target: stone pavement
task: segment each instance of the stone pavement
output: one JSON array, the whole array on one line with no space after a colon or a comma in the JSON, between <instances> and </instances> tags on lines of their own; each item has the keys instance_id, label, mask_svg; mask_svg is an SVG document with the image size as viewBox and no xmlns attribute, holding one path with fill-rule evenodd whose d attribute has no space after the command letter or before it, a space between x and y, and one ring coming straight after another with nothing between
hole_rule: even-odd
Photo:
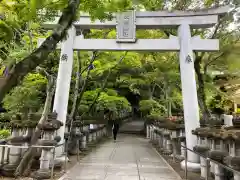
<instances>
[{"instance_id":1,"label":"stone pavement","mask_svg":"<svg viewBox=\"0 0 240 180\"><path fill-rule=\"evenodd\" d=\"M120 134L116 143L110 140L99 146L96 150L92 152L73 167L62 177L58 180L180 180L180 177L153 148L145 138L133 135L126 135Z\"/></svg>"},{"instance_id":2,"label":"stone pavement","mask_svg":"<svg viewBox=\"0 0 240 180\"><path fill-rule=\"evenodd\" d=\"M140 132L144 130L144 121L138 120L133 120L135 121L131 121L126 123L122 125L120 129L120 133L132 133L137 134L142 133Z\"/></svg>"}]
</instances>

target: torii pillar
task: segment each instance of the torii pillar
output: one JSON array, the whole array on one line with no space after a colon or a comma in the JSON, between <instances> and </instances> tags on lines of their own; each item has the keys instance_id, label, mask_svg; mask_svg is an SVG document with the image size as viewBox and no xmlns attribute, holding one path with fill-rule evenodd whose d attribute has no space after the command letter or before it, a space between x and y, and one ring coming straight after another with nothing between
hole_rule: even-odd
<instances>
[{"instance_id":1,"label":"torii pillar","mask_svg":"<svg viewBox=\"0 0 240 180\"><path fill-rule=\"evenodd\" d=\"M70 87L72 73L73 63L73 57L74 53L73 49L75 37L76 35L76 31L75 27L72 26L68 31L67 39L63 42L61 44L61 51L59 64L58 73L57 79L55 96L54 100L53 111L57 112L57 120L63 122L63 126L58 129L57 131L57 135L61 137L61 141L58 143L63 145L64 141L65 125L66 121L68 106ZM57 147L56 150L56 161L57 163L61 163L65 161L64 150L64 146L60 145L62 146Z\"/></svg>"},{"instance_id":2,"label":"torii pillar","mask_svg":"<svg viewBox=\"0 0 240 180\"><path fill-rule=\"evenodd\" d=\"M191 30L189 24L185 23L180 25L178 29L178 33L180 48L179 59L180 57L180 69L182 90L182 94L184 113L185 130L186 144L186 148L192 149L196 144L197 140L196 136L192 135L192 131L200 126L199 119L199 110L198 103L197 90L195 76L194 62L193 55L193 51L191 43ZM188 170L193 171L199 171L200 169L199 156L189 151L186 153L188 154L187 161ZM181 162L181 166L184 170L185 164L185 160Z\"/></svg>"}]
</instances>

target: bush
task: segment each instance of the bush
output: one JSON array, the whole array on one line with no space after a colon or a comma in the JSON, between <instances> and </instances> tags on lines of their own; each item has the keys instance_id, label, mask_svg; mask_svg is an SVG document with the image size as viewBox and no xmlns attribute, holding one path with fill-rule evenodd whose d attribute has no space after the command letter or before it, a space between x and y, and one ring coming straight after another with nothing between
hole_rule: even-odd
<instances>
[{"instance_id":1,"label":"bush","mask_svg":"<svg viewBox=\"0 0 240 180\"><path fill-rule=\"evenodd\" d=\"M218 94L219 95L214 96L211 100L209 104L209 107L212 112L213 113L219 115L220 115L229 110L232 105L232 102L225 98L225 97Z\"/></svg>"},{"instance_id":2,"label":"bush","mask_svg":"<svg viewBox=\"0 0 240 180\"><path fill-rule=\"evenodd\" d=\"M10 130L6 129L2 129L1 131L0 129L0 139L5 139L9 137L11 135Z\"/></svg>"},{"instance_id":3,"label":"bush","mask_svg":"<svg viewBox=\"0 0 240 180\"><path fill-rule=\"evenodd\" d=\"M113 96L106 94L108 93L102 92L98 99L96 107L97 107L97 110L101 111L108 110L115 113L117 116L123 112L121 111L130 112L131 110L131 106L127 99L125 97L117 96Z\"/></svg>"},{"instance_id":4,"label":"bush","mask_svg":"<svg viewBox=\"0 0 240 180\"><path fill-rule=\"evenodd\" d=\"M97 99L92 109L92 112L89 112L94 114L98 113L102 114L107 110L114 113L113 114L113 115L118 117L127 112L130 112L131 110L131 106L127 99L125 97L119 96L115 90L113 89L104 89L104 91L103 91L100 89L95 89L97 90L92 90L84 92L82 99L81 104L78 108L81 113L86 112L87 112L89 108L92 104L96 98L98 98ZM100 93L100 94L97 93L101 92Z\"/></svg>"},{"instance_id":5,"label":"bush","mask_svg":"<svg viewBox=\"0 0 240 180\"><path fill-rule=\"evenodd\" d=\"M152 115L161 116L165 114L166 112L166 108L162 105L160 104L156 101L152 99L148 99L150 100L141 100L140 103L140 111L142 112L143 116L146 116L152 114Z\"/></svg>"}]
</instances>

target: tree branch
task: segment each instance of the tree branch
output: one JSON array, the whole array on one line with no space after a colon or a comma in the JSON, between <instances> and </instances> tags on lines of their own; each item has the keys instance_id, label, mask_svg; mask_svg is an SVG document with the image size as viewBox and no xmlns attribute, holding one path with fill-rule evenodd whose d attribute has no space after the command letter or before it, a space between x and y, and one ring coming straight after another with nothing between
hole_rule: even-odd
<instances>
[{"instance_id":1,"label":"tree branch","mask_svg":"<svg viewBox=\"0 0 240 180\"><path fill-rule=\"evenodd\" d=\"M77 98L76 103L76 107L78 107L80 105L82 98L87 86L88 81L90 74L91 68L88 68L87 74L85 79L84 80L81 90ZM77 108L76 108L72 115L73 119L72 117L72 122L77 113ZM96 56L92 56L95 57L91 59L92 64L95 60L96 58ZM89 67L91 64L88 66Z\"/></svg>"},{"instance_id":2,"label":"tree branch","mask_svg":"<svg viewBox=\"0 0 240 180\"><path fill-rule=\"evenodd\" d=\"M89 65L85 67L82 71L81 73L80 71L80 75L81 75L87 70L88 70L90 65L92 65L92 64L98 56L97 52L98 54L98 51L93 51L92 57L89 64L87 64Z\"/></svg>"},{"instance_id":3,"label":"tree branch","mask_svg":"<svg viewBox=\"0 0 240 180\"><path fill-rule=\"evenodd\" d=\"M204 69L204 73L207 73L207 69L209 65L216 61L223 56L229 53L229 51L225 50L227 51L225 51L221 53L219 53L221 54L216 57L212 59L210 58L213 56L209 56L209 58L207 58L212 60L208 61L207 62L206 64L205 62ZM237 39L233 42L230 44L237 44L235 43L239 42L239 38Z\"/></svg>"},{"instance_id":4,"label":"tree branch","mask_svg":"<svg viewBox=\"0 0 240 180\"><path fill-rule=\"evenodd\" d=\"M74 94L72 109L70 115L70 119L71 119L75 118L73 117L75 113L77 106L77 102L79 90L80 80L80 76L81 76L79 72L80 72L81 65L80 54L78 51L77 62L77 71L75 83ZM72 122L71 124L70 128L71 130Z\"/></svg>"},{"instance_id":5,"label":"tree branch","mask_svg":"<svg viewBox=\"0 0 240 180\"><path fill-rule=\"evenodd\" d=\"M215 37L217 34L218 30L220 26L223 21L222 18L216 25L214 30L212 34L209 38L210 39L216 38ZM207 52L202 52L200 56L198 53L195 53L196 57L195 61L198 61L194 63L201 63L203 58L206 53Z\"/></svg>"},{"instance_id":6,"label":"tree branch","mask_svg":"<svg viewBox=\"0 0 240 180\"><path fill-rule=\"evenodd\" d=\"M217 60L221 57L226 54L226 52L222 52L221 54L220 52L220 55L207 62L204 66L204 74L207 73L207 69L210 64Z\"/></svg>"},{"instance_id":7,"label":"tree branch","mask_svg":"<svg viewBox=\"0 0 240 180\"><path fill-rule=\"evenodd\" d=\"M167 30L163 30L164 33L169 39L170 35L177 36L177 34L172 32L172 31Z\"/></svg>"},{"instance_id":8,"label":"tree branch","mask_svg":"<svg viewBox=\"0 0 240 180\"><path fill-rule=\"evenodd\" d=\"M209 38L210 39L216 38L214 37L216 36L220 26L222 24L223 20L224 19L220 19L220 20L216 25L214 30L212 34Z\"/></svg>"},{"instance_id":9,"label":"tree branch","mask_svg":"<svg viewBox=\"0 0 240 180\"><path fill-rule=\"evenodd\" d=\"M50 53L55 49L59 41L61 41L64 37L66 33L66 32L71 25L75 18L76 13L80 3L80 0L69 0L69 2L66 8L64 9L56 27L53 32L49 37L47 37L40 47L33 51L30 55L26 57L21 61L14 66L9 69L9 73L6 78L5 76L2 80L0 87L0 103L6 94L13 88L18 85L27 74L32 71L47 58Z\"/></svg>"},{"instance_id":10,"label":"tree branch","mask_svg":"<svg viewBox=\"0 0 240 180\"><path fill-rule=\"evenodd\" d=\"M42 115L39 121L31 138L30 145L30 146L36 144L41 132L40 126L46 121L48 114L50 110L52 99L55 92L56 83L55 78L54 78L51 76L48 82L47 87L47 96L45 102L44 109L42 113ZM36 152L37 152L37 148L31 147L29 147L22 158L14 174L16 176L21 176L30 168L33 161L32 161Z\"/></svg>"},{"instance_id":11,"label":"tree branch","mask_svg":"<svg viewBox=\"0 0 240 180\"><path fill-rule=\"evenodd\" d=\"M89 65L80 72L81 76L87 69L88 71L88 67L90 66L99 55L99 51L95 50L96 51L93 51L92 59L93 61L90 61ZM112 30L107 31L104 35L103 38L104 40Z\"/></svg>"},{"instance_id":12,"label":"tree branch","mask_svg":"<svg viewBox=\"0 0 240 180\"><path fill-rule=\"evenodd\" d=\"M104 89L107 83L107 81L111 74L112 70L116 68L122 61L126 56L128 52L126 51L125 53L116 64L115 66L114 66L110 69L109 70L107 77L106 77L102 86L100 90L97 94L93 101L93 102L90 106L87 112L84 112L81 116L81 117L85 114L90 112L98 99L101 93Z\"/></svg>"}]
</instances>

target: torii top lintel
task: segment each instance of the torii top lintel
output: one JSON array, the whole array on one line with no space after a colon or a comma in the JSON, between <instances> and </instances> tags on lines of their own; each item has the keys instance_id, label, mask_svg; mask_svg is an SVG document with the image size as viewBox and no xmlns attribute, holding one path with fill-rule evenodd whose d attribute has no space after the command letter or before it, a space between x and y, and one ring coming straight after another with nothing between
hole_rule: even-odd
<instances>
[{"instance_id":1,"label":"torii top lintel","mask_svg":"<svg viewBox=\"0 0 240 180\"><path fill-rule=\"evenodd\" d=\"M214 8L204 9L193 11L171 11L173 12L167 11L141 11L135 12L136 20L136 29L149 29L170 28L175 28L183 23L187 23L193 28L206 28L211 27L218 22L218 16L226 14L230 10L230 6L219 6L221 7ZM90 15L84 14L80 15L80 20L74 22L73 24L77 30L82 29L101 29L116 28L116 13L111 20L99 21L100 20L91 21ZM58 21L59 17L57 17L54 22L46 22L43 26L47 29L53 29L56 25Z\"/></svg>"}]
</instances>

